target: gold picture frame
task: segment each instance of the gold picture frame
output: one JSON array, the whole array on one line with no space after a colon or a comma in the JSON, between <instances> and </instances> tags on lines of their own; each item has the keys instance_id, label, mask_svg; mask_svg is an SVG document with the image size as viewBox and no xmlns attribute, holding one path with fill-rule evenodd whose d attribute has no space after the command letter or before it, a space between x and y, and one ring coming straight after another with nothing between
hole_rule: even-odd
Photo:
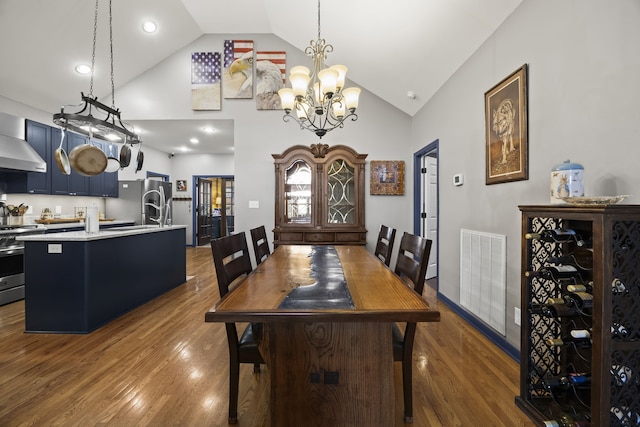
<instances>
[{"instance_id":1,"label":"gold picture frame","mask_svg":"<svg viewBox=\"0 0 640 427\"><path fill-rule=\"evenodd\" d=\"M527 112L527 63L519 68L485 93L485 124L486 146L486 185L523 180L528 180L528 135Z\"/></svg>"},{"instance_id":2,"label":"gold picture frame","mask_svg":"<svg viewBox=\"0 0 640 427\"><path fill-rule=\"evenodd\" d=\"M370 161L370 195L404 195L404 161Z\"/></svg>"}]
</instances>

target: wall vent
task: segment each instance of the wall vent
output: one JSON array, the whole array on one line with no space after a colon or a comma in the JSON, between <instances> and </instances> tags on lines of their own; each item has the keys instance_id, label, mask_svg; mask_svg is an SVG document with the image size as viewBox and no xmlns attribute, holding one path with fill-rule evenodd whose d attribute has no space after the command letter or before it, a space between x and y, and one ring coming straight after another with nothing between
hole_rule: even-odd
<instances>
[{"instance_id":1,"label":"wall vent","mask_svg":"<svg viewBox=\"0 0 640 427\"><path fill-rule=\"evenodd\" d=\"M460 240L460 305L470 312L503 336L506 334L506 236L476 231L461 229Z\"/></svg>"}]
</instances>

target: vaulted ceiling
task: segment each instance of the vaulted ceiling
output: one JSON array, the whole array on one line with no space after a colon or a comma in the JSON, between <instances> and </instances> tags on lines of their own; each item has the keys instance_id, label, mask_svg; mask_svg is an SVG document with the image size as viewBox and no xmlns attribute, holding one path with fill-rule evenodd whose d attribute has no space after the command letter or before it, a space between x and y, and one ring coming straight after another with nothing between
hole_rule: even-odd
<instances>
[{"instance_id":1,"label":"vaulted ceiling","mask_svg":"<svg viewBox=\"0 0 640 427\"><path fill-rule=\"evenodd\" d=\"M349 67L348 77L356 85L364 88L412 117L523 0L398 0L386 2L374 2L370 0L321 0L321 36L335 48L326 61L328 65L342 63ZM112 5L115 79L118 86L124 85L204 34L241 34L272 33L303 51L317 35L317 0L249 0L235 1L195 0L115 0ZM90 63L95 5L92 0L0 0L0 95L45 111L57 112L62 105L80 103L79 92L88 92L88 77L78 76L73 69L79 62ZM96 60L93 94L100 98L111 94L108 55L102 53ZM108 41L108 0L101 0L99 9L98 42L97 52L106 52L107 47L99 44ZM158 30L154 35L145 34L140 27L146 18L158 23ZM415 100L406 96L409 91L416 93Z\"/></svg>"}]
</instances>

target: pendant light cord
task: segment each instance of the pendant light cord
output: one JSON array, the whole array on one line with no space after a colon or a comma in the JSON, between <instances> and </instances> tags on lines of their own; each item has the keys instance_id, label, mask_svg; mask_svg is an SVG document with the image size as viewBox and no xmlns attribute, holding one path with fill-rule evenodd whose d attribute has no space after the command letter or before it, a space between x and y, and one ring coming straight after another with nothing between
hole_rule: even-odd
<instances>
[{"instance_id":1,"label":"pendant light cord","mask_svg":"<svg viewBox=\"0 0 640 427\"><path fill-rule=\"evenodd\" d=\"M115 104L115 93L114 78L113 43L112 19L112 0L109 0L109 26L110 48L110 67L111 77L111 95L112 103L111 105L113 109L116 109Z\"/></svg>"},{"instance_id":2,"label":"pendant light cord","mask_svg":"<svg viewBox=\"0 0 640 427\"><path fill-rule=\"evenodd\" d=\"M93 98L93 87L94 79L95 61L96 45L97 33L98 11L99 0L96 0L95 4L94 21L93 37L92 54L90 84L89 96Z\"/></svg>"},{"instance_id":3,"label":"pendant light cord","mask_svg":"<svg viewBox=\"0 0 640 427\"><path fill-rule=\"evenodd\" d=\"M112 17L112 0L109 0L109 33L110 55L110 66L111 88L111 107L115 110L115 88L114 79L113 40ZM93 97L94 72L95 68L95 57L96 51L97 29L99 5L99 0L96 0L95 4L94 21L94 26L92 50L91 73L89 97Z\"/></svg>"}]
</instances>

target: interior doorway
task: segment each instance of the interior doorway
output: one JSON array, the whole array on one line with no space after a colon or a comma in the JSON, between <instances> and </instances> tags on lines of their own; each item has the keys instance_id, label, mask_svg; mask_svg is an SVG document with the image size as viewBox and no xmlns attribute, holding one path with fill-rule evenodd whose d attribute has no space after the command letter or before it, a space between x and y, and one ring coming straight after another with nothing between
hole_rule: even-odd
<instances>
[{"instance_id":1,"label":"interior doorway","mask_svg":"<svg viewBox=\"0 0 640 427\"><path fill-rule=\"evenodd\" d=\"M235 215L234 211L235 189L233 176L194 176L194 186L196 193L194 200L194 216L193 223L197 225L194 228L194 240L197 246L204 246L209 244L211 240L217 238L229 235L234 232Z\"/></svg>"},{"instance_id":2,"label":"interior doorway","mask_svg":"<svg viewBox=\"0 0 640 427\"><path fill-rule=\"evenodd\" d=\"M438 139L414 154L414 233L432 240L432 245L426 277L428 279L438 278L438 248L439 202ZM437 286L437 280L428 280L426 284Z\"/></svg>"}]
</instances>

